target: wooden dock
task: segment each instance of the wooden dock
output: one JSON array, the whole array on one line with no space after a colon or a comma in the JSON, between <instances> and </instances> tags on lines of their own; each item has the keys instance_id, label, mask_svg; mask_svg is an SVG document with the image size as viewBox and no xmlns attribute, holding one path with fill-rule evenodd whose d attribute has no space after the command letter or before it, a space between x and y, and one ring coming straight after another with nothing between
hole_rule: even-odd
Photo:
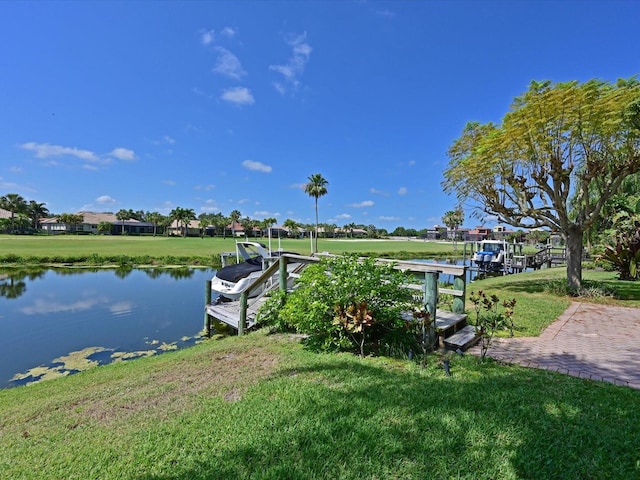
<instances>
[{"instance_id":1,"label":"wooden dock","mask_svg":"<svg viewBox=\"0 0 640 480\"><path fill-rule=\"evenodd\" d=\"M215 304L207 304L205 307L206 314L228 325L237 330L239 329L239 324L241 316L241 301L230 301L228 302L222 302ZM266 300L266 297L262 296L254 301L247 305L246 314L246 321L245 328L251 328L255 326L255 322L256 314L259 309Z\"/></svg>"}]
</instances>

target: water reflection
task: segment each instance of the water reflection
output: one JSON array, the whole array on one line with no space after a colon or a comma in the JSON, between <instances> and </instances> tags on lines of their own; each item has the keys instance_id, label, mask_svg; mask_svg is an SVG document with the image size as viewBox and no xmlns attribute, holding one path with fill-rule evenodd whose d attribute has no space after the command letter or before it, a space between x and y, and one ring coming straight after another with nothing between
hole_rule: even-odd
<instances>
[{"instance_id":1,"label":"water reflection","mask_svg":"<svg viewBox=\"0 0 640 480\"><path fill-rule=\"evenodd\" d=\"M0 275L0 289L4 294L0 297L0 388L8 387L66 375L98 365L156 354L194 344L201 338L205 281L214 274L211 269L140 269L60 269L35 272L8 272Z\"/></svg>"}]
</instances>

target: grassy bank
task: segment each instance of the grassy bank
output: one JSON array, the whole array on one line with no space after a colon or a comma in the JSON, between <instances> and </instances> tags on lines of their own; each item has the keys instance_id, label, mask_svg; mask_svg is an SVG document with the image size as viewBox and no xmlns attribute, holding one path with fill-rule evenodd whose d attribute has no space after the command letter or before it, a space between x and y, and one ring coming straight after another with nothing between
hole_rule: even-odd
<instances>
[{"instance_id":1,"label":"grassy bank","mask_svg":"<svg viewBox=\"0 0 640 480\"><path fill-rule=\"evenodd\" d=\"M141 265L145 264L164 265L171 264L194 265L218 265L220 252L235 252L235 240L231 238L192 237L134 236L22 236L0 235L0 265L31 264L83 264L96 265L105 263ZM434 242L412 241L371 241L352 239L319 239L318 245L319 251L336 254L353 253L398 258L420 258L449 257L460 255L462 247L455 249L451 244ZM310 253L311 247L309 239L272 239L271 246L274 250L280 247L284 250L291 251L305 255ZM268 238L252 239L268 244Z\"/></svg>"},{"instance_id":2,"label":"grassy bank","mask_svg":"<svg viewBox=\"0 0 640 480\"><path fill-rule=\"evenodd\" d=\"M640 439L640 392L543 371L503 366L466 356L452 358L452 377L445 376L435 357L425 371L406 362L377 358L360 359L349 355L321 355L309 353L293 339L261 333L208 342L189 349L152 358L102 367L63 379L0 392L0 478L130 479L423 478L636 478L640 473L640 460L637 449Z\"/></svg>"}]
</instances>

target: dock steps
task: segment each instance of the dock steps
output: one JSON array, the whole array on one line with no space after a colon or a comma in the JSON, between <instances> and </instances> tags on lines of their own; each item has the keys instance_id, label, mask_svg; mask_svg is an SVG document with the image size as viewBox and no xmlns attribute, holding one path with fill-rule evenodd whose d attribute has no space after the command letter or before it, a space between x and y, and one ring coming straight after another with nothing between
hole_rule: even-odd
<instances>
[{"instance_id":1,"label":"dock steps","mask_svg":"<svg viewBox=\"0 0 640 480\"><path fill-rule=\"evenodd\" d=\"M443 339L444 347L451 349L459 349L463 351L478 343L479 338L476 334L476 326L468 325L462 328L455 333Z\"/></svg>"},{"instance_id":2,"label":"dock steps","mask_svg":"<svg viewBox=\"0 0 640 480\"><path fill-rule=\"evenodd\" d=\"M436 329L439 339L439 343L446 348L458 349L465 350L477 342L474 326L467 325L467 314L438 309L436 312ZM403 320L413 320L412 312L407 311L402 313Z\"/></svg>"},{"instance_id":3,"label":"dock steps","mask_svg":"<svg viewBox=\"0 0 640 480\"><path fill-rule=\"evenodd\" d=\"M207 314L212 317L238 330L238 326L240 317L240 301L231 301L229 302L223 302L216 304L206 304L205 309ZM261 305L266 301L266 296L252 301L247 307L246 324L245 328L250 328L254 327L256 323L255 320L256 314Z\"/></svg>"}]
</instances>

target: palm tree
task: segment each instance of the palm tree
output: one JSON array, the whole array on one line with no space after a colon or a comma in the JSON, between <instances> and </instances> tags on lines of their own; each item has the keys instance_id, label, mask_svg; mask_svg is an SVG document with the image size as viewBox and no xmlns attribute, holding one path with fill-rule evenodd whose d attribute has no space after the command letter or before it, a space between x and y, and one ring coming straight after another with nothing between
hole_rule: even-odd
<instances>
[{"instance_id":1,"label":"palm tree","mask_svg":"<svg viewBox=\"0 0 640 480\"><path fill-rule=\"evenodd\" d=\"M146 217L147 221L153 224L153 236L156 236L157 228L157 227L161 222L162 224L162 219L163 215L158 212L151 212L146 214Z\"/></svg>"},{"instance_id":2,"label":"palm tree","mask_svg":"<svg viewBox=\"0 0 640 480\"><path fill-rule=\"evenodd\" d=\"M239 221L242 215L240 211L238 210L234 210L230 213L229 217L231 222L231 226L232 236L235 236L235 230L234 232L235 224L239 223Z\"/></svg>"},{"instance_id":3,"label":"palm tree","mask_svg":"<svg viewBox=\"0 0 640 480\"><path fill-rule=\"evenodd\" d=\"M39 220L48 214L49 210L45 207L46 203L41 203L31 200L27 206L27 213L31 219L32 227L37 230L38 228Z\"/></svg>"},{"instance_id":4,"label":"palm tree","mask_svg":"<svg viewBox=\"0 0 640 480\"><path fill-rule=\"evenodd\" d=\"M316 253L318 250L318 232L319 228L318 217L318 199L323 196L328 192L327 187L328 181L321 176L323 175L319 174L313 174L308 177L309 182L305 186L304 190L309 196L314 198L315 202L315 250Z\"/></svg>"},{"instance_id":5,"label":"palm tree","mask_svg":"<svg viewBox=\"0 0 640 480\"><path fill-rule=\"evenodd\" d=\"M117 220L121 221L121 232L123 236L125 233L125 220L128 220L132 218L132 210L128 210L122 209L117 212L116 216Z\"/></svg>"},{"instance_id":6,"label":"palm tree","mask_svg":"<svg viewBox=\"0 0 640 480\"><path fill-rule=\"evenodd\" d=\"M26 201L20 194L11 193L4 196L0 197L0 207L10 212L11 214L11 230L13 233L14 227L15 215L18 213L23 213L26 211L27 205Z\"/></svg>"},{"instance_id":7,"label":"palm tree","mask_svg":"<svg viewBox=\"0 0 640 480\"><path fill-rule=\"evenodd\" d=\"M289 234L289 236L295 235L299 227L298 223L291 219L288 219L284 221L283 225L287 230Z\"/></svg>"},{"instance_id":8,"label":"palm tree","mask_svg":"<svg viewBox=\"0 0 640 480\"><path fill-rule=\"evenodd\" d=\"M459 226L461 226L464 221L464 213L459 207L458 209L446 212L443 217L442 220L449 230L453 230L453 241L454 249L456 248L457 230Z\"/></svg>"}]
</instances>

